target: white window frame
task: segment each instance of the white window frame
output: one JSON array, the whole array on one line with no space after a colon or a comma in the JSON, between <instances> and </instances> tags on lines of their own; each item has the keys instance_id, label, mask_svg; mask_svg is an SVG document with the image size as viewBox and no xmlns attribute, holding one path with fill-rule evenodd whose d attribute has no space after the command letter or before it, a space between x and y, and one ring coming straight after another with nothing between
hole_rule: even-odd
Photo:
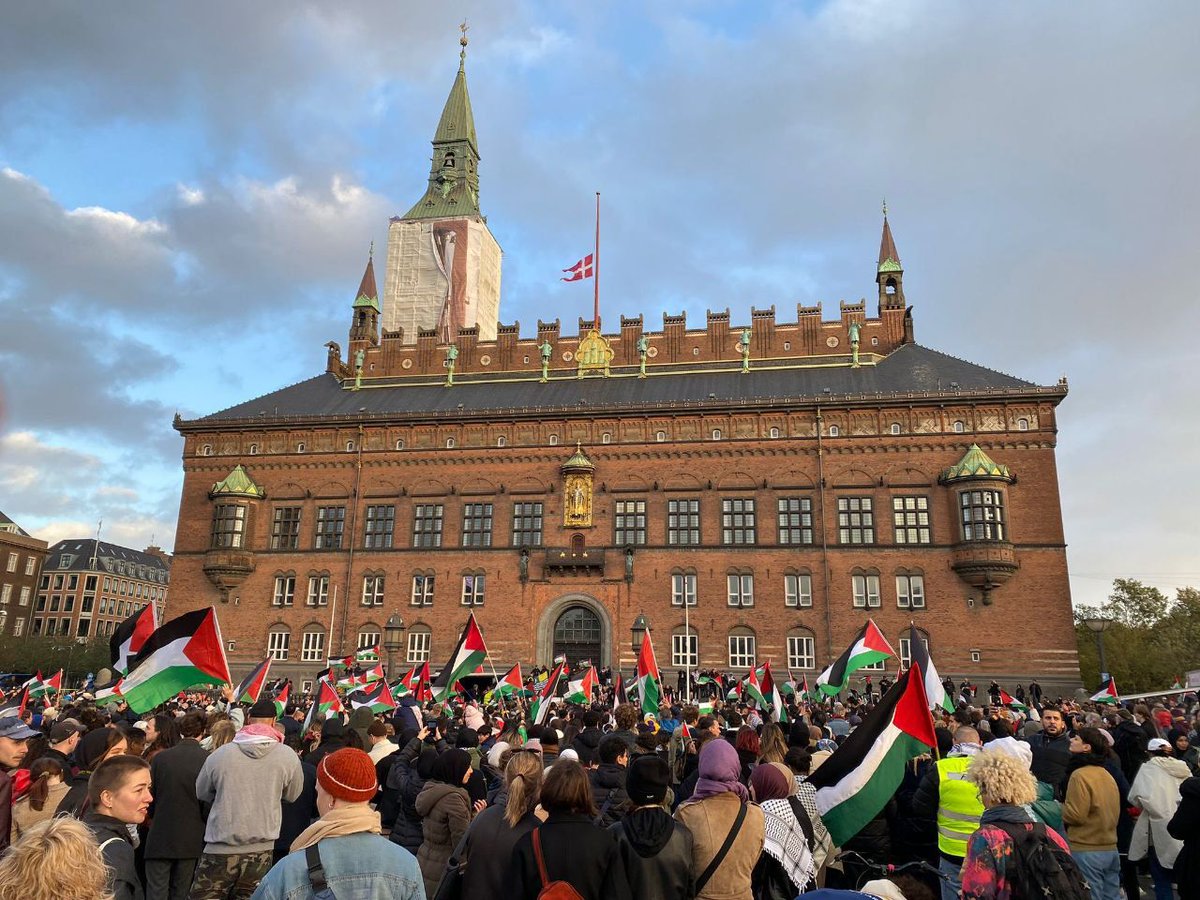
<instances>
[{"instance_id":1,"label":"white window frame","mask_svg":"<svg viewBox=\"0 0 1200 900\"><path fill-rule=\"evenodd\" d=\"M13 631L13 636L18 637L22 636L26 619L23 617L19 617L14 620Z\"/></svg>"},{"instance_id":2,"label":"white window frame","mask_svg":"<svg viewBox=\"0 0 1200 900\"><path fill-rule=\"evenodd\" d=\"M697 606L697 576L693 573L673 573L672 578L672 605L682 607L686 605L693 608Z\"/></svg>"},{"instance_id":3,"label":"white window frame","mask_svg":"<svg viewBox=\"0 0 1200 900\"><path fill-rule=\"evenodd\" d=\"M301 660L306 662L325 661L325 631L304 631L303 638Z\"/></svg>"},{"instance_id":4,"label":"white window frame","mask_svg":"<svg viewBox=\"0 0 1200 900\"><path fill-rule=\"evenodd\" d=\"M420 631L410 631L407 636L406 653L407 663L418 663L428 661L431 653L431 632L426 630Z\"/></svg>"},{"instance_id":5,"label":"white window frame","mask_svg":"<svg viewBox=\"0 0 1200 900\"><path fill-rule=\"evenodd\" d=\"M330 581L331 577L327 575L310 575L309 579L306 606L323 606L328 605Z\"/></svg>"},{"instance_id":6,"label":"white window frame","mask_svg":"<svg viewBox=\"0 0 1200 900\"><path fill-rule=\"evenodd\" d=\"M7 558L6 571L14 574L17 570L19 561L19 554L15 552L10 552ZM70 564L70 560L65 557L68 566Z\"/></svg>"},{"instance_id":7,"label":"white window frame","mask_svg":"<svg viewBox=\"0 0 1200 900\"><path fill-rule=\"evenodd\" d=\"M412 576L411 585L411 606L433 606L435 583L435 575L418 573Z\"/></svg>"},{"instance_id":8,"label":"white window frame","mask_svg":"<svg viewBox=\"0 0 1200 900\"><path fill-rule=\"evenodd\" d=\"M267 657L272 660L279 661L285 661L289 659L290 645L290 631L269 631L268 636Z\"/></svg>"},{"instance_id":9,"label":"white window frame","mask_svg":"<svg viewBox=\"0 0 1200 900\"><path fill-rule=\"evenodd\" d=\"M31 587L27 585L21 587L19 602L19 606L28 606L31 598Z\"/></svg>"},{"instance_id":10,"label":"white window frame","mask_svg":"<svg viewBox=\"0 0 1200 900\"><path fill-rule=\"evenodd\" d=\"M756 664L756 634L729 634L727 640L727 647L728 653L727 660L730 668L750 669Z\"/></svg>"},{"instance_id":11,"label":"white window frame","mask_svg":"<svg viewBox=\"0 0 1200 900\"><path fill-rule=\"evenodd\" d=\"M812 634L787 635L787 661L789 669L812 670L816 668L815 647L815 638Z\"/></svg>"},{"instance_id":12,"label":"white window frame","mask_svg":"<svg viewBox=\"0 0 1200 900\"><path fill-rule=\"evenodd\" d=\"M374 573L363 575L361 602L363 606L382 606L384 603L385 575Z\"/></svg>"},{"instance_id":13,"label":"white window frame","mask_svg":"<svg viewBox=\"0 0 1200 900\"><path fill-rule=\"evenodd\" d=\"M731 607L752 607L754 603L754 574L736 574L732 573L727 575L727 605Z\"/></svg>"},{"instance_id":14,"label":"white window frame","mask_svg":"<svg viewBox=\"0 0 1200 900\"><path fill-rule=\"evenodd\" d=\"M275 585L272 606L293 606L294 602L296 586L296 575L277 575L275 578Z\"/></svg>"},{"instance_id":15,"label":"white window frame","mask_svg":"<svg viewBox=\"0 0 1200 900\"><path fill-rule=\"evenodd\" d=\"M908 668L912 663L911 648L911 642L909 637L900 637L898 649L901 667ZM929 643L928 638L921 638L924 644L928 657Z\"/></svg>"},{"instance_id":16,"label":"white window frame","mask_svg":"<svg viewBox=\"0 0 1200 900\"><path fill-rule=\"evenodd\" d=\"M786 573L784 577L785 605L789 607L807 608L812 606L812 576L808 573Z\"/></svg>"},{"instance_id":17,"label":"white window frame","mask_svg":"<svg viewBox=\"0 0 1200 900\"><path fill-rule=\"evenodd\" d=\"M360 650L374 648L380 645L380 632L374 631L363 631L358 634L357 643L357 649Z\"/></svg>"},{"instance_id":18,"label":"white window frame","mask_svg":"<svg viewBox=\"0 0 1200 900\"><path fill-rule=\"evenodd\" d=\"M482 573L475 574L464 574L462 577L461 606L484 606L486 590L486 575Z\"/></svg>"},{"instance_id":19,"label":"white window frame","mask_svg":"<svg viewBox=\"0 0 1200 900\"><path fill-rule=\"evenodd\" d=\"M9 583L4 583L0 588L0 604L8 604L11 602L13 585Z\"/></svg>"},{"instance_id":20,"label":"white window frame","mask_svg":"<svg viewBox=\"0 0 1200 900\"><path fill-rule=\"evenodd\" d=\"M879 576L875 574L853 574L852 581L853 607L858 608L880 608L881 604L880 585Z\"/></svg>"},{"instance_id":21,"label":"white window frame","mask_svg":"<svg viewBox=\"0 0 1200 900\"><path fill-rule=\"evenodd\" d=\"M697 669L699 664L698 641L698 636L695 632L689 633L672 633L671 653L672 667Z\"/></svg>"},{"instance_id":22,"label":"white window frame","mask_svg":"<svg viewBox=\"0 0 1200 900\"><path fill-rule=\"evenodd\" d=\"M34 576L36 569L36 558L32 555L26 558L25 575L28 576Z\"/></svg>"},{"instance_id":23,"label":"white window frame","mask_svg":"<svg viewBox=\"0 0 1200 900\"><path fill-rule=\"evenodd\" d=\"M900 574L896 576L897 608L914 609L926 609L926 594L923 574L917 573L915 574Z\"/></svg>"}]
</instances>

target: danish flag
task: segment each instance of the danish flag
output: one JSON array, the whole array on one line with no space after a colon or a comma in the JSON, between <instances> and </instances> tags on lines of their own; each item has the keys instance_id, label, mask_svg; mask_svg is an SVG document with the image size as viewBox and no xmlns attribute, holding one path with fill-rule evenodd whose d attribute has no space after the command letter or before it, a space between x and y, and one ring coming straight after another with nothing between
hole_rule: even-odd
<instances>
[{"instance_id":1,"label":"danish flag","mask_svg":"<svg viewBox=\"0 0 1200 900\"><path fill-rule=\"evenodd\" d=\"M594 273L594 254L589 254L569 268L561 270L567 275L560 280L568 282L578 281L593 277Z\"/></svg>"}]
</instances>

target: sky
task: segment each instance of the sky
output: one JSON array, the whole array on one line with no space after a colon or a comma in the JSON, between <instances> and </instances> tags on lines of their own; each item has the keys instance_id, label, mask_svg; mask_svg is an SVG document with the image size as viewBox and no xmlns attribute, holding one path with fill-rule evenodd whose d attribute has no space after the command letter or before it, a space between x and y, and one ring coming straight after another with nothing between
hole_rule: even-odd
<instances>
[{"instance_id":1,"label":"sky","mask_svg":"<svg viewBox=\"0 0 1200 900\"><path fill-rule=\"evenodd\" d=\"M11 5L0 33L0 510L46 541L95 534L128 546L172 545L179 502L182 441L170 424L244 401L324 371L325 341L345 339L349 310L372 240L383 252L388 217L405 212L424 192L433 131L458 65L459 21L470 22L467 73L481 151L481 203L504 254L501 319L532 337L538 320L561 316L565 334L590 313L591 289L556 280L590 246L595 191L602 192L604 317L645 315L648 328L681 311L701 327L707 310L730 310L734 325L774 304L778 321L794 321L796 304L819 303L835 319L838 301L873 297L881 202L886 197L920 343L1045 385L1067 375L1071 392L1060 408L1058 462L1074 602L1100 603L1115 577L1135 577L1168 591L1200 583L1196 545L1200 482L1191 475L1200 438L1196 380L1200 310L1192 295L1200 259L1200 85L1193 56L1200 11L1196 2L1056 4L867 0L638 3L207 2L203 4L47 3Z\"/></svg>"}]
</instances>

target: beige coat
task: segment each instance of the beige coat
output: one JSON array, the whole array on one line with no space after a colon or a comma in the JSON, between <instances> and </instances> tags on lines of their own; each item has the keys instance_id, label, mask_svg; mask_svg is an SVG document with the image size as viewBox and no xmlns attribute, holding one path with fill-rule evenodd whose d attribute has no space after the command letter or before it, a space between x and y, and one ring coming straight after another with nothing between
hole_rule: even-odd
<instances>
[{"instance_id":1,"label":"beige coat","mask_svg":"<svg viewBox=\"0 0 1200 900\"><path fill-rule=\"evenodd\" d=\"M754 804L748 804L747 813L735 842L727 855L701 893L697 895L698 900L752 900L751 877L764 845L764 816L762 810ZM691 830L693 837L694 873L697 878L707 867L723 844L736 818L741 801L734 793L724 793L703 800L686 802L677 809L675 816Z\"/></svg>"},{"instance_id":2,"label":"beige coat","mask_svg":"<svg viewBox=\"0 0 1200 900\"><path fill-rule=\"evenodd\" d=\"M69 785L63 782L50 786L46 802L41 810L34 810L31 806L28 797L24 797L12 806L12 816L11 841L15 843L19 837L37 823L52 818L59 804L69 789Z\"/></svg>"}]
</instances>

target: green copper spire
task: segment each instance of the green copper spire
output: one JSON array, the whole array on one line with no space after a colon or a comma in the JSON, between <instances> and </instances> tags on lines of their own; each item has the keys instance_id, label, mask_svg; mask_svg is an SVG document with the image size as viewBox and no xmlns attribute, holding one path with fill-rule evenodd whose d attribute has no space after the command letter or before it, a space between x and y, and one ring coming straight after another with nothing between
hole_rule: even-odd
<instances>
[{"instance_id":1,"label":"green copper spire","mask_svg":"<svg viewBox=\"0 0 1200 900\"><path fill-rule=\"evenodd\" d=\"M254 499L260 499L265 496L265 492L250 477L243 466L239 464L222 480L214 484L210 492L210 497L215 498L219 496L233 496Z\"/></svg>"},{"instance_id":2,"label":"green copper spire","mask_svg":"<svg viewBox=\"0 0 1200 900\"><path fill-rule=\"evenodd\" d=\"M480 159L472 109L465 76L466 22L462 26L460 65L432 141L433 153L429 184L425 194L405 215L404 219L438 218L480 215L478 164Z\"/></svg>"},{"instance_id":3,"label":"green copper spire","mask_svg":"<svg viewBox=\"0 0 1200 900\"><path fill-rule=\"evenodd\" d=\"M977 444L972 444L958 463L944 470L941 475L941 483L949 483L960 480L986 478L1012 482L1012 477L1007 466L995 463Z\"/></svg>"}]
</instances>

